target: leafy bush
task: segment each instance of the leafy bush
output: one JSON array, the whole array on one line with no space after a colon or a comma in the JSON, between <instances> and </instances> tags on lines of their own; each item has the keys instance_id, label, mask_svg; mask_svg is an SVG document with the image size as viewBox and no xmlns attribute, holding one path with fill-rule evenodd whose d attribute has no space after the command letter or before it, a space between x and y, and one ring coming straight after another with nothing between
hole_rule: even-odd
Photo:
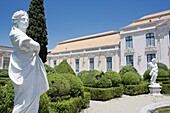
<instances>
[{"instance_id":1,"label":"leafy bush","mask_svg":"<svg viewBox=\"0 0 170 113\"><path fill-rule=\"evenodd\" d=\"M51 105L52 110L53 109L52 113L75 113L79 112L79 111L83 105L83 102L82 97L74 97L76 98L71 98L68 100L67 100L60 102L52 102Z\"/></svg>"},{"instance_id":2,"label":"leafy bush","mask_svg":"<svg viewBox=\"0 0 170 113\"><path fill-rule=\"evenodd\" d=\"M143 75L143 80L146 81L150 81L151 77L149 74L150 74L150 70L148 68L148 71L147 69Z\"/></svg>"},{"instance_id":3,"label":"leafy bush","mask_svg":"<svg viewBox=\"0 0 170 113\"><path fill-rule=\"evenodd\" d=\"M117 87L121 82L121 76L116 72L112 71L108 71L106 72L105 72L104 76L106 76L106 78L111 80L112 84L113 87Z\"/></svg>"},{"instance_id":4,"label":"leafy bush","mask_svg":"<svg viewBox=\"0 0 170 113\"><path fill-rule=\"evenodd\" d=\"M4 86L0 86L0 100L1 98L0 103L0 113L12 113L13 105L14 101L13 103L14 97L14 89L11 81L8 81L6 85Z\"/></svg>"},{"instance_id":5,"label":"leafy bush","mask_svg":"<svg viewBox=\"0 0 170 113\"><path fill-rule=\"evenodd\" d=\"M48 65L46 64L44 64L44 66L46 70L47 74L49 74L54 73L54 69Z\"/></svg>"},{"instance_id":6,"label":"leafy bush","mask_svg":"<svg viewBox=\"0 0 170 113\"><path fill-rule=\"evenodd\" d=\"M66 78L59 74L50 74L48 77L50 88L47 93L51 98L51 101L54 102L59 100L58 96L59 97L60 97L64 96L69 95L71 88L69 82Z\"/></svg>"},{"instance_id":7,"label":"leafy bush","mask_svg":"<svg viewBox=\"0 0 170 113\"><path fill-rule=\"evenodd\" d=\"M83 85L89 87L87 86L92 87L95 85L96 78L96 75L98 75L99 71L95 70L92 70L88 71L83 71L77 74L79 75L76 75L80 78L83 83Z\"/></svg>"},{"instance_id":8,"label":"leafy bush","mask_svg":"<svg viewBox=\"0 0 170 113\"><path fill-rule=\"evenodd\" d=\"M149 91L148 87L149 83L144 83L146 84L133 85L129 85L125 86L124 94L131 95L131 96L135 95L144 94L148 94L149 92Z\"/></svg>"},{"instance_id":9,"label":"leafy bush","mask_svg":"<svg viewBox=\"0 0 170 113\"><path fill-rule=\"evenodd\" d=\"M63 74L64 73L76 75L72 68L71 67L67 62L66 60L63 60L59 65L54 68L54 70L56 73Z\"/></svg>"},{"instance_id":10,"label":"leafy bush","mask_svg":"<svg viewBox=\"0 0 170 113\"><path fill-rule=\"evenodd\" d=\"M162 87L161 93L166 94L170 94L170 89L169 91L170 87L170 84L163 84L161 85Z\"/></svg>"},{"instance_id":11,"label":"leafy bush","mask_svg":"<svg viewBox=\"0 0 170 113\"><path fill-rule=\"evenodd\" d=\"M139 77L136 73L132 72L127 72L122 76L122 80L123 84L128 85L138 85L140 82L140 78Z\"/></svg>"},{"instance_id":12,"label":"leafy bush","mask_svg":"<svg viewBox=\"0 0 170 113\"><path fill-rule=\"evenodd\" d=\"M165 64L158 62L157 63L158 68L164 69L164 70L168 71L168 68Z\"/></svg>"},{"instance_id":13,"label":"leafy bush","mask_svg":"<svg viewBox=\"0 0 170 113\"><path fill-rule=\"evenodd\" d=\"M168 81L169 79L169 75L168 71L165 70L161 68L158 69L158 74L157 81L161 82L164 81Z\"/></svg>"},{"instance_id":14,"label":"leafy bush","mask_svg":"<svg viewBox=\"0 0 170 113\"><path fill-rule=\"evenodd\" d=\"M116 87L106 88L99 88L85 87L85 91L90 92L91 96L91 99L94 100L100 100L104 101L109 100L116 97L121 97L123 93L123 88L121 85L120 87Z\"/></svg>"},{"instance_id":15,"label":"leafy bush","mask_svg":"<svg viewBox=\"0 0 170 113\"><path fill-rule=\"evenodd\" d=\"M5 86L9 80L9 79L0 78L0 86Z\"/></svg>"},{"instance_id":16,"label":"leafy bush","mask_svg":"<svg viewBox=\"0 0 170 113\"><path fill-rule=\"evenodd\" d=\"M71 87L70 92L71 93L69 93L71 97L75 97L82 96L84 91L83 83L82 83L81 79L76 76L75 76L71 74L63 74L61 75L67 79L69 84L70 84L70 89Z\"/></svg>"},{"instance_id":17,"label":"leafy bush","mask_svg":"<svg viewBox=\"0 0 170 113\"><path fill-rule=\"evenodd\" d=\"M112 81L105 76L103 76L98 80L96 80L95 85L96 88L108 88L112 86Z\"/></svg>"},{"instance_id":18,"label":"leafy bush","mask_svg":"<svg viewBox=\"0 0 170 113\"><path fill-rule=\"evenodd\" d=\"M91 96L89 92L84 92L83 98L81 99L83 99L83 103L82 107L83 109L89 107Z\"/></svg>"},{"instance_id":19,"label":"leafy bush","mask_svg":"<svg viewBox=\"0 0 170 113\"><path fill-rule=\"evenodd\" d=\"M170 69L168 69L169 77L170 75Z\"/></svg>"},{"instance_id":20,"label":"leafy bush","mask_svg":"<svg viewBox=\"0 0 170 113\"><path fill-rule=\"evenodd\" d=\"M50 100L47 94L45 92L42 96L41 94L39 106L39 110L38 113L50 113Z\"/></svg>"},{"instance_id":21,"label":"leafy bush","mask_svg":"<svg viewBox=\"0 0 170 113\"><path fill-rule=\"evenodd\" d=\"M0 69L0 77L8 77L8 69Z\"/></svg>"},{"instance_id":22,"label":"leafy bush","mask_svg":"<svg viewBox=\"0 0 170 113\"><path fill-rule=\"evenodd\" d=\"M98 81L101 77L102 79L102 77L104 74L104 72L102 71L98 71L95 75L95 77Z\"/></svg>"},{"instance_id":23,"label":"leafy bush","mask_svg":"<svg viewBox=\"0 0 170 113\"><path fill-rule=\"evenodd\" d=\"M131 65L127 65L129 66L124 66L119 72L119 73L121 76L125 74L125 73L130 71L135 73L139 74L135 68Z\"/></svg>"}]
</instances>

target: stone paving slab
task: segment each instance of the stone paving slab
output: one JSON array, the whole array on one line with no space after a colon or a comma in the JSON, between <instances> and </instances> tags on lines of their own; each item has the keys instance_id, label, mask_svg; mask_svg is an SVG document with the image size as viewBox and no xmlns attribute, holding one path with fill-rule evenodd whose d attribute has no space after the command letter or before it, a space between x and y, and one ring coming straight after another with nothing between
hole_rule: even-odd
<instances>
[{"instance_id":1,"label":"stone paving slab","mask_svg":"<svg viewBox=\"0 0 170 113\"><path fill-rule=\"evenodd\" d=\"M170 96L154 96L147 94L146 95L130 96L124 95L120 98L113 99L108 101L92 101L91 99L90 103L90 107L82 111L81 113L140 113L141 109L148 105L160 102L169 101L170 101Z\"/></svg>"}]
</instances>

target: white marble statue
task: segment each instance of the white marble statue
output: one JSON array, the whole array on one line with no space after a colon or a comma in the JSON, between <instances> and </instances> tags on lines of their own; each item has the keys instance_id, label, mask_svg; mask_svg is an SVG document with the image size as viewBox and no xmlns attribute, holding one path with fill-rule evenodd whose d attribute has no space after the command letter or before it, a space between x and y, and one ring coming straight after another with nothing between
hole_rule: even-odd
<instances>
[{"instance_id":1,"label":"white marble statue","mask_svg":"<svg viewBox=\"0 0 170 113\"><path fill-rule=\"evenodd\" d=\"M40 44L35 41L26 35L26 27L27 29L29 23L28 14L24 11L20 10L20 11L15 12L12 17L13 26L9 35L10 35L11 40L14 50L10 58L9 71L8 69L9 76L13 83L14 87L14 105L13 112L11 113L38 113L40 95L44 93L49 89L49 85L47 79L47 75L43 64L38 54L40 50Z\"/></svg>"},{"instance_id":2,"label":"white marble statue","mask_svg":"<svg viewBox=\"0 0 170 113\"><path fill-rule=\"evenodd\" d=\"M150 69L150 73L151 79L150 78L151 85L155 85L156 84L156 80L158 75L158 67L156 61L156 59L154 58L151 60L153 61L148 63Z\"/></svg>"}]
</instances>

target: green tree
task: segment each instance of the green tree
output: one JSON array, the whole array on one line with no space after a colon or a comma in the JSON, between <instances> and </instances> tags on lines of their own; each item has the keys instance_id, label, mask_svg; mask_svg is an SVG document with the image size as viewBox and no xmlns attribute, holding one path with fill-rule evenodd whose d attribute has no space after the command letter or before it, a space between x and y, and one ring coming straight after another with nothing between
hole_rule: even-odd
<instances>
[{"instance_id":1,"label":"green tree","mask_svg":"<svg viewBox=\"0 0 170 113\"><path fill-rule=\"evenodd\" d=\"M48 43L47 33L46 22L44 10L44 0L32 0L30 4L28 13L29 17L29 25L27 29L27 35L39 43L41 48L40 51L39 55L42 60L45 64L46 60L47 54L47 47L46 47Z\"/></svg>"}]
</instances>

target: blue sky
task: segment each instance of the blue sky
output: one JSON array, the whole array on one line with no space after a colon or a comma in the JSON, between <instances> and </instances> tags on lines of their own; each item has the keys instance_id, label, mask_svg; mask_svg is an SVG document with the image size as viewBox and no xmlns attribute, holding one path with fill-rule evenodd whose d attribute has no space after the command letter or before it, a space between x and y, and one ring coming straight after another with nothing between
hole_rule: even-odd
<instances>
[{"instance_id":1,"label":"blue sky","mask_svg":"<svg viewBox=\"0 0 170 113\"><path fill-rule=\"evenodd\" d=\"M119 31L120 28L126 26L131 23L135 20L137 20L143 16L150 14L159 12L167 10L170 10L170 0L44 0L45 15L48 34L48 49L52 49L60 42L65 40L98 33L114 30ZM11 18L14 12L18 10L23 10L28 11L31 0L0 0L0 45L8 46L12 46L9 35L12 25Z\"/></svg>"}]
</instances>

